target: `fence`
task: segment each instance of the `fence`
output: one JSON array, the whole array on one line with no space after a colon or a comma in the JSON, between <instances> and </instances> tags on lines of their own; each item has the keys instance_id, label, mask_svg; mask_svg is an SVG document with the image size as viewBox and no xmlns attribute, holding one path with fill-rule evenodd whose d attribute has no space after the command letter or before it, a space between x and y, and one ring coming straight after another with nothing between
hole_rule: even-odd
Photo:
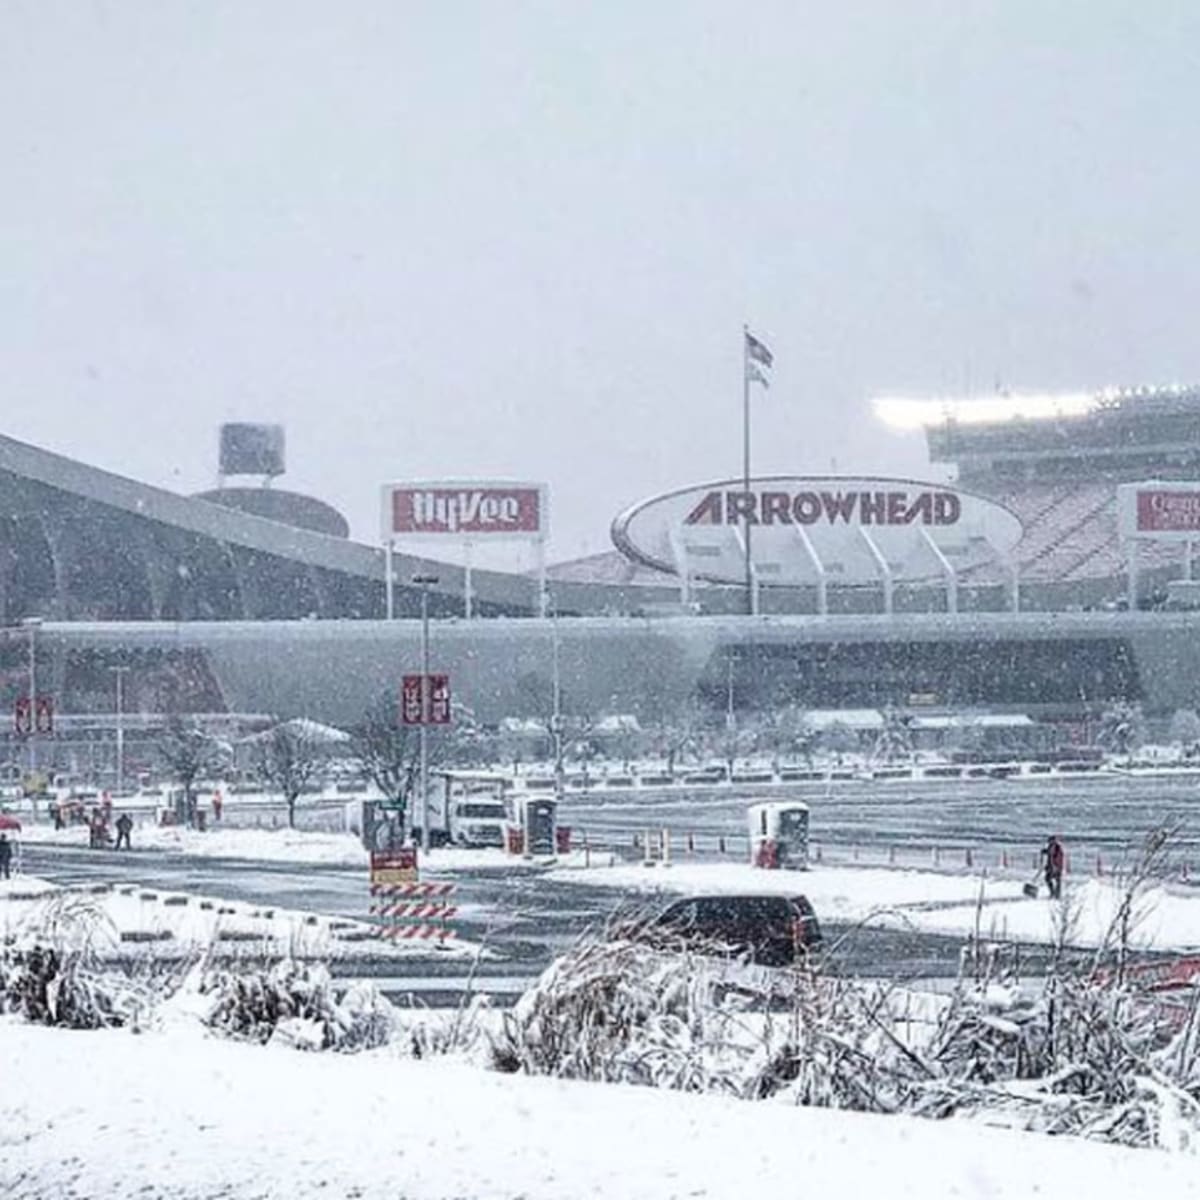
<instances>
[{"instance_id":1,"label":"fence","mask_svg":"<svg viewBox=\"0 0 1200 1200\"><path fill-rule=\"evenodd\" d=\"M860 843L822 840L809 840L809 864L934 870L947 873L966 872L1026 878L1042 870L1041 843L943 842L889 841L874 839ZM722 861L750 863L750 839L746 833L697 833L661 828L635 832L624 837L579 831L576 845L586 853L587 865L603 865L608 854L622 860L661 864ZM1106 877L1125 871L1133 862L1137 850L1117 843L1080 843L1068 848L1066 871L1068 875ZM1180 883L1200 882L1200 846L1185 843L1168 856L1167 878Z\"/></svg>"}]
</instances>

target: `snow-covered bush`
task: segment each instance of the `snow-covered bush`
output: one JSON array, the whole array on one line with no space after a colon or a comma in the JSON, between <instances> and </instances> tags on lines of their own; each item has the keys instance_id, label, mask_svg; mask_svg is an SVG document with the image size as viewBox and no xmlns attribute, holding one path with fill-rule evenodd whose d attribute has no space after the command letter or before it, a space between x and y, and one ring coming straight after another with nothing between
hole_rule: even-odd
<instances>
[{"instance_id":1,"label":"snow-covered bush","mask_svg":"<svg viewBox=\"0 0 1200 1200\"><path fill-rule=\"evenodd\" d=\"M762 1098L786 1091L800 1102L889 1112L898 1102L888 1063L903 1054L902 1041L879 1020L883 989L828 977L811 970L746 973L736 965L705 955L649 945L636 938L585 937L569 953L555 962L516 1005L494 1045L495 1063L500 1069Z\"/></svg>"},{"instance_id":2,"label":"snow-covered bush","mask_svg":"<svg viewBox=\"0 0 1200 1200\"><path fill-rule=\"evenodd\" d=\"M305 1049L331 1049L348 1052L374 1048L390 1041L397 1028L397 1011L373 985L360 982L350 987L338 998L329 972L325 965L284 960L266 966L242 965L209 970L200 982L200 993L209 999L204 1023L228 1035L262 1043L273 1041Z\"/></svg>"},{"instance_id":3,"label":"snow-covered bush","mask_svg":"<svg viewBox=\"0 0 1200 1200\"><path fill-rule=\"evenodd\" d=\"M96 953L97 943L116 937L102 910L87 896L67 892L47 900L0 948L0 1012L11 1012L37 1023L80 1029L139 1024L155 1004L161 985L149 974L118 970L101 964Z\"/></svg>"}]
</instances>

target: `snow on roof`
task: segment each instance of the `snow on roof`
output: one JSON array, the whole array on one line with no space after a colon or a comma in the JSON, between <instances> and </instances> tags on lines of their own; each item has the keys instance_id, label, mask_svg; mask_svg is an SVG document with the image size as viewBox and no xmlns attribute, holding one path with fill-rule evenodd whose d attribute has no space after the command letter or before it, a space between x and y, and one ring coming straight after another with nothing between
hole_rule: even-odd
<instances>
[{"instance_id":1,"label":"snow on roof","mask_svg":"<svg viewBox=\"0 0 1200 1200\"><path fill-rule=\"evenodd\" d=\"M914 729L938 730L978 728L1025 728L1033 725L1034 721L1027 714L937 714L914 717L909 726Z\"/></svg>"},{"instance_id":2,"label":"snow on roof","mask_svg":"<svg viewBox=\"0 0 1200 1200\"><path fill-rule=\"evenodd\" d=\"M883 713L877 709L814 709L806 712L806 719L812 728L823 730L838 726L842 726L852 729L881 729L884 723Z\"/></svg>"}]
</instances>

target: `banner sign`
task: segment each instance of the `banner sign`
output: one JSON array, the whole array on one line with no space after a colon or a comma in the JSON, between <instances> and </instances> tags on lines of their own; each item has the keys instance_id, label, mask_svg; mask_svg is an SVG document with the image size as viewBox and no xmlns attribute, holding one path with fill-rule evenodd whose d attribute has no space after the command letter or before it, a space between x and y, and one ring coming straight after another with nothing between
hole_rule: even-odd
<instances>
[{"instance_id":1,"label":"banner sign","mask_svg":"<svg viewBox=\"0 0 1200 1200\"><path fill-rule=\"evenodd\" d=\"M422 677L420 674L405 674L402 679L401 700L401 717L403 725L419 725L423 723Z\"/></svg>"},{"instance_id":2,"label":"banner sign","mask_svg":"<svg viewBox=\"0 0 1200 1200\"><path fill-rule=\"evenodd\" d=\"M401 698L401 720L404 725L421 725L426 723L422 692L422 678L428 690L428 725L449 725L452 717L450 681L448 674L430 674L424 677L419 674L407 674L402 677Z\"/></svg>"},{"instance_id":3,"label":"banner sign","mask_svg":"<svg viewBox=\"0 0 1200 1200\"><path fill-rule=\"evenodd\" d=\"M38 696L32 705L29 696L21 696L16 699L14 707L14 729L16 734L24 736L35 732L44 735L52 734L54 730L54 702L51 696Z\"/></svg>"},{"instance_id":4,"label":"banner sign","mask_svg":"<svg viewBox=\"0 0 1200 1200\"><path fill-rule=\"evenodd\" d=\"M543 483L443 482L385 485L383 492L382 537L385 542L403 538L423 537L492 540L507 539L542 540L547 534L547 489Z\"/></svg>"},{"instance_id":5,"label":"banner sign","mask_svg":"<svg viewBox=\"0 0 1200 1200\"><path fill-rule=\"evenodd\" d=\"M449 675L444 674L432 674L427 677L427 685L429 689L429 725L448 725L451 720L451 701Z\"/></svg>"},{"instance_id":6,"label":"banner sign","mask_svg":"<svg viewBox=\"0 0 1200 1200\"><path fill-rule=\"evenodd\" d=\"M1193 482L1171 482L1152 481L1144 483L1123 484L1118 487L1118 524L1121 537L1163 541L1200 541L1200 485Z\"/></svg>"}]
</instances>

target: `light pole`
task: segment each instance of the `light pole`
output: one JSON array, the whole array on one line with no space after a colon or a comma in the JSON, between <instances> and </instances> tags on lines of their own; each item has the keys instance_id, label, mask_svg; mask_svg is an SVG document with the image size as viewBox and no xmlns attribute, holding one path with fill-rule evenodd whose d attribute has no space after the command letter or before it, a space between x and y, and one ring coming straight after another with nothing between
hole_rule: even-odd
<instances>
[{"instance_id":1,"label":"light pole","mask_svg":"<svg viewBox=\"0 0 1200 1200\"><path fill-rule=\"evenodd\" d=\"M555 799L561 806L564 790L564 777L561 694L560 649L557 608L552 596L548 596L552 635L552 710L551 723L555 760Z\"/></svg>"},{"instance_id":2,"label":"light pole","mask_svg":"<svg viewBox=\"0 0 1200 1200\"><path fill-rule=\"evenodd\" d=\"M115 676L116 694L116 793L119 797L123 793L124 773L123 678L130 668L126 666L117 666L110 669Z\"/></svg>"},{"instance_id":3,"label":"light pole","mask_svg":"<svg viewBox=\"0 0 1200 1200\"><path fill-rule=\"evenodd\" d=\"M428 750L427 731L430 715L429 676L429 615L428 610L429 588L439 582L439 576L428 574L416 574L411 581L421 587L422 651L421 664L421 719L419 727L419 782L422 816L422 849L428 851L430 843L430 822L428 776Z\"/></svg>"},{"instance_id":4,"label":"light pole","mask_svg":"<svg viewBox=\"0 0 1200 1200\"><path fill-rule=\"evenodd\" d=\"M37 760L36 657L36 634L42 623L42 617L28 617L21 620L21 625L29 631L28 654L29 748L28 760L29 764L30 786L36 788L36 782L33 777L36 773ZM37 810L36 789L32 794L33 813L36 820Z\"/></svg>"}]
</instances>

